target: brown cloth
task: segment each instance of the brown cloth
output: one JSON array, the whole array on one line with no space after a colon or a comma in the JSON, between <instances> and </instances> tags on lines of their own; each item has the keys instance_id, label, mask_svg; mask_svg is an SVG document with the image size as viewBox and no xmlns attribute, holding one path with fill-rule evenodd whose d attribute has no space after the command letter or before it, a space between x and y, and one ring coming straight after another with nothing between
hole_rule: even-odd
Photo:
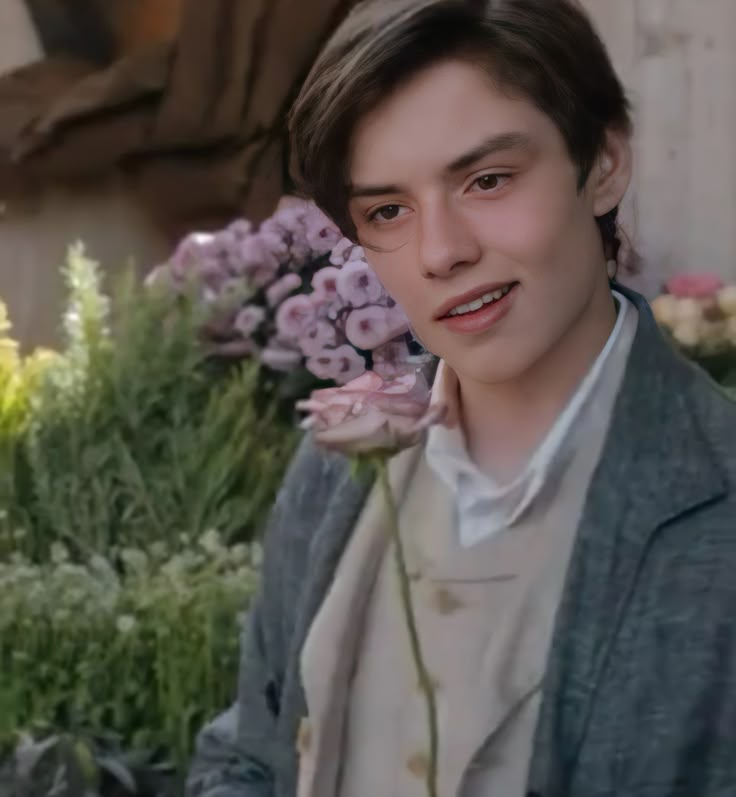
<instances>
[{"instance_id":1,"label":"brown cloth","mask_svg":"<svg viewBox=\"0 0 736 797\"><path fill-rule=\"evenodd\" d=\"M356 1L352 0L183 0L180 26L176 40L133 53L102 69L83 62L52 58L0 78L0 199L51 182L89 181L115 169L125 174L157 217L172 232L209 219L213 224L240 212L257 219L270 212L285 188L285 118L288 107L326 37Z\"/></svg>"}]
</instances>

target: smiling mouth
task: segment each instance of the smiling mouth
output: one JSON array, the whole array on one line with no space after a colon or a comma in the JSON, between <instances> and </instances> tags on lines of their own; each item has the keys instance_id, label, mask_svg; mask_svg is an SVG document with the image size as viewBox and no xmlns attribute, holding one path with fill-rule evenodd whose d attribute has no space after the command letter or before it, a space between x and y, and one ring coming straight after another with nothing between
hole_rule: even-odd
<instances>
[{"instance_id":1,"label":"smiling mouth","mask_svg":"<svg viewBox=\"0 0 736 797\"><path fill-rule=\"evenodd\" d=\"M514 282L494 291L489 291L471 302L459 305L448 312L443 318L451 318L470 314L476 312L485 306L493 304L503 299L518 283Z\"/></svg>"}]
</instances>

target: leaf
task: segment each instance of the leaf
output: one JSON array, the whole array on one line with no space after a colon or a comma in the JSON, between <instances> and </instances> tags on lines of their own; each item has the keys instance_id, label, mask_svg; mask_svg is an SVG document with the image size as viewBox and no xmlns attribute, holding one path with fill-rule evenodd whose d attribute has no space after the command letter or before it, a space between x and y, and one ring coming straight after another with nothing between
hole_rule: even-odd
<instances>
[{"instance_id":1,"label":"leaf","mask_svg":"<svg viewBox=\"0 0 736 797\"><path fill-rule=\"evenodd\" d=\"M100 756L97 760L99 767L103 770L107 772L126 788L130 792L133 794L137 793L137 784L133 774L124 763L110 756Z\"/></svg>"},{"instance_id":2,"label":"leaf","mask_svg":"<svg viewBox=\"0 0 736 797\"><path fill-rule=\"evenodd\" d=\"M52 736L40 742L36 742L29 735L24 735L17 747L15 751L16 773L19 778L24 781L30 779L37 765L47 752L57 745L59 740L58 736Z\"/></svg>"}]
</instances>

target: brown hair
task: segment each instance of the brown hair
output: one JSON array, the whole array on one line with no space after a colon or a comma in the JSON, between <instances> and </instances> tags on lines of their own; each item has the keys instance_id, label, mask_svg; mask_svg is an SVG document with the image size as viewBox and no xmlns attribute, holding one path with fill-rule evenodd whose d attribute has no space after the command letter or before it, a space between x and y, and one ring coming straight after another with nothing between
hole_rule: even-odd
<instances>
[{"instance_id":1,"label":"brown hair","mask_svg":"<svg viewBox=\"0 0 736 797\"><path fill-rule=\"evenodd\" d=\"M317 203L350 238L356 235L348 210L349 182L347 163L351 138L359 120L415 73L439 61L454 58L467 60L484 68L502 89L527 98L554 121L564 138L579 175L579 188L583 188L610 128L631 133L630 105L602 42L576 0L367 0L356 7L332 36L315 63L293 107L290 117L293 175L299 189ZM597 219L608 258L617 259L621 243L617 233L617 208Z\"/></svg>"}]
</instances>

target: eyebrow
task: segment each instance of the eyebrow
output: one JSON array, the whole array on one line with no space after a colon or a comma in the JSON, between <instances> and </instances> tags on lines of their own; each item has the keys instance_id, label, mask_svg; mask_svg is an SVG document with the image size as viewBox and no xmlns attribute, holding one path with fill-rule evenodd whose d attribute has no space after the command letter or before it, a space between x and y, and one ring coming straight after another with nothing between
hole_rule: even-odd
<instances>
[{"instance_id":1,"label":"eyebrow","mask_svg":"<svg viewBox=\"0 0 736 797\"><path fill-rule=\"evenodd\" d=\"M532 142L527 134L516 132L511 132L490 137L475 147L459 156L443 169L444 173L451 176L470 167L482 159L501 152L523 151L532 149ZM363 197L373 197L396 193L402 193L401 187L395 184L368 186L353 185L349 186L349 195L351 199Z\"/></svg>"}]
</instances>

